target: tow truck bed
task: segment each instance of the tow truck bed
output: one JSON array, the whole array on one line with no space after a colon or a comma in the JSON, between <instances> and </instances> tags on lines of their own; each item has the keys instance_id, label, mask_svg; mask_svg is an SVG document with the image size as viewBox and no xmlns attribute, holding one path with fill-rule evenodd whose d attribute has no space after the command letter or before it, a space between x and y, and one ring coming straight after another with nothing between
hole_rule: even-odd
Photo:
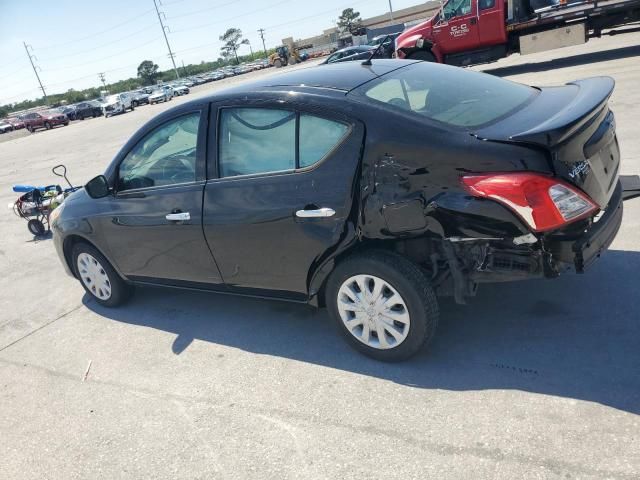
<instances>
[{"instance_id":1,"label":"tow truck bed","mask_svg":"<svg viewBox=\"0 0 640 480\"><path fill-rule=\"evenodd\" d=\"M526 17L526 19L518 18L518 0L508 0L507 32L514 32L533 29L551 24L559 25L576 22L585 21L588 29L599 29L615 27L628 22L628 20L618 20L635 14L636 18L640 13L640 0L601 0L574 2L548 7Z\"/></svg>"}]
</instances>

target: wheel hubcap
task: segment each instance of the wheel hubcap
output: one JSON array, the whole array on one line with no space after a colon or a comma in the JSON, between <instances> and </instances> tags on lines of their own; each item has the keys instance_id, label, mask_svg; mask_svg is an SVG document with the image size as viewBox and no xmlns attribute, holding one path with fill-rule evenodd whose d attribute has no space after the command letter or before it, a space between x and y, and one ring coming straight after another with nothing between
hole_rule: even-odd
<instances>
[{"instance_id":1,"label":"wheel hubcap","mask_svg":"<svg viewBox=\"0 0 640 480\"><path fill-rule=\"evenodd\" d=\"M81 280L87 289L97 298L101 300L108 300L111 296L111 283L105 270L98 260L88 253L81 253L77 259L78 270Z\"/></svg>"},{"instance_id":2,"label":"wheel hubcap","mask_svg":"<svg viewBox=\"0 0 640 480\"><path fill-rule=\"evenodd\" d=\"M348 331L357 339L368 346L378 349L388 349L397 347L405 340L409 332L410 320L408 309L404 300L397 291L387 282L377 277L370 275L355 275L346 280L340 287L337 300L340 317Z\"/></svg>"}]
</instances>

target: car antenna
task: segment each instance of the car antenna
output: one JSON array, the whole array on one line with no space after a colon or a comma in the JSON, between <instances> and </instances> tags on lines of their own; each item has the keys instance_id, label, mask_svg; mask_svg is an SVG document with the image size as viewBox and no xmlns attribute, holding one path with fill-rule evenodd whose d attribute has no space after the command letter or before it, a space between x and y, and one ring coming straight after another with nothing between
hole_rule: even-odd
<instances>
[{"instance_id":1,"label":"car antenna","mask_svg":"<svg viewBox=\"0 0 640 480\"><path fill-rule=\"evenodd\" d=\"M384 44L390 37L390 35L386 35L384 39L383 40L367 59L361 63L361 65L366 66L371 66L372 64L371 59L377 54L380 49Z\"/></svg>"}]
</instances>

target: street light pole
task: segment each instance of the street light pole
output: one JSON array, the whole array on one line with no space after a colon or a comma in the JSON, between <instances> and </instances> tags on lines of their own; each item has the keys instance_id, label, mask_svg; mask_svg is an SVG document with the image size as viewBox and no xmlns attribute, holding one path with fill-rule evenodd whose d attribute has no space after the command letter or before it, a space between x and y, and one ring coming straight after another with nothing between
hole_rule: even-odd
<instances>
[{"instance_id":1,"label":"street light pole","mask_svg":"<svg viewBox=\"0 0 640 480\"><path fill-rule=\"evenodd\" d=\"M388 0L389 6L389 13L391 21L394 21L393 12L392 4L391 0Z\"/></svg>"}]
</instances>

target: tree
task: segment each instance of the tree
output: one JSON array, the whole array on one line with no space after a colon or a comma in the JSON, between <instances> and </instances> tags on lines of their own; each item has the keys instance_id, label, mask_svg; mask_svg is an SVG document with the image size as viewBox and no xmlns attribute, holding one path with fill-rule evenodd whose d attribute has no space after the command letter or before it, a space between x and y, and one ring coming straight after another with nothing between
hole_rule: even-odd
<instances>
[{"instance_id":1,"label":"tree","mask_svg":"<svg viewBox=\"0 0 640 480\"><path fill-rule=\"evenodd\" d=\"M240 46L244 44L248 44L250 42L247 39L241 40L242 36L241 30L237 28L229 28L224 34L219 37L220 41L224 42L224 44L221 48L221 53L223 58L228 59L232 53L235 57L237 65L240 63L238 58L237 51Z\"/></svg>"},{"instance_id":2,"label":"tree","mask_svg":"<svg viewBox=\"0 0 640 480\"><path fill-rule=\"evenodd\" d=\"M353 10L353 8L344 9L338 20L337 24L339 28L343 31L347 31L354 35L356 34L358 30L362 28L361 21L360 13Z\"/></svg>"},{"instance_id":3,"label":"tree","mask_svg":"<svg viewBox=\"0 0 640 480\"><path fill-rule=\"evenodd\" d=\"M138 77L140 77L145 85L149 85L154 84L159 75L159 67L150 60L145 60L138 66L137 73Z\"/></svg>"}]
</instances>

